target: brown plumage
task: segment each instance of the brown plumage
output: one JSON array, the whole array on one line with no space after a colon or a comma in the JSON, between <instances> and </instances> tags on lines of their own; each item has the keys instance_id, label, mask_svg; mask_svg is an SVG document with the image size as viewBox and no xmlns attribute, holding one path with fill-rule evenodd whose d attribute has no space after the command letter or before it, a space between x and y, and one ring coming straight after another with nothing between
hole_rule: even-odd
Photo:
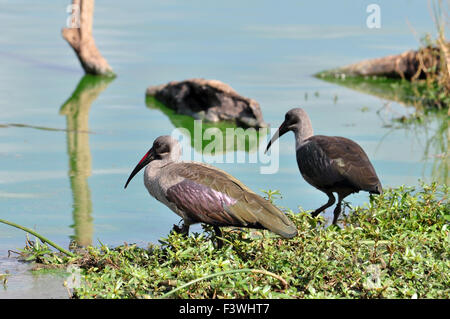
<instances>
[{"instance_id":1,"label":"brown plumage","mask_svg":"<svg viewBox=\"0 0 450 319\"><path fill-rule=\"evenodd\" d=\"M151 195L166 205L182 218L184 222L182 228L175 226L174 229L183 233L188 233L190 225L196 223L206 223L214 226L216 234L220 236L220 231L219 227L228 226L268 229L286 238L294 237L297 233L295 225L278 209L268 201L256 194L235 178L227 173L212 166L200 163L179 161L181 150L178 142L170 136L161 136L155 140L153 146L147 153L132 172L125 186L126 187L135 174L145 166L144 183Z\"/></svg>"},{"instance_id":2,"label":"brown plumage","mask_svg":"<svg viewBox=\"0 0 450 319\"><path fill-rule=\"evenodd\" d=\"M348 195L361 191L366 191L372 194L382 194L382 186L372 165L365 152L358 144L351 140L343 137L338 137L318 135L314 136L310 119L304 110L300 108L295 108L286 113L285 120L267 146L266 152L276 139L289 131L293 131L296 139L296 154L299 170L306 181L313 186L325 193L329 198L328 202L314 211L311 215L316 216L324 210L334 204L336 200L333 194L335 191L338 195L338 202L334 211L333 224L336 224L341 210L341 202Z\"/></svg>"}]
</instances>

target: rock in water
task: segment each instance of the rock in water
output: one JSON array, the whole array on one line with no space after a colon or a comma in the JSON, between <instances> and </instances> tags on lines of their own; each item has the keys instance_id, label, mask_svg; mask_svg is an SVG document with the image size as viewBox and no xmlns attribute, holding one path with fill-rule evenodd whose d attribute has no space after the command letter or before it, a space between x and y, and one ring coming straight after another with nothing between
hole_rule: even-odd
<instances>
[{"instance_id":1,"label":"rock in water","mask_svg":"<svg viewBox=\"0 0 450 319\"><path fill-rule=\"evenodd\" d=\"M235 121L236 125L241 126L258 128L267 126L263 119L259 103L252 99L241 96L227 84L217 80L193 79L178 82L174 81L163 85L148 87L145 95L154 97L168 107L175 110L177 113L191 116L197 119L202 119L213 122L224 121Z\"/></svg>"}]
</instances>

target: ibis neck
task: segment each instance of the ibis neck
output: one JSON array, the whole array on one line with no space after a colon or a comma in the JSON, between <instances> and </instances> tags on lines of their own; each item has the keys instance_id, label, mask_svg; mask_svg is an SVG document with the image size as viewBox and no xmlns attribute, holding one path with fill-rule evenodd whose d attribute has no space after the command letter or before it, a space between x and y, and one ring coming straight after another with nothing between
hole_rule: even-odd
<instances>
[{"instance_id":1,"label":"ibis neck","mask_svg":"<svg viewBox=\"0 0 450 319\"><path fill-rule=\"evenodd\" d=\"M147 182L153 182L159 179L162 173L162 168L174 162L170 160L154 160L147 165L145 169L144 180L144 181L147 186Z\"/></svg>"},{"instance_id":2,"label":"ibis neck","mask_svg":"<svg viewBox=\"0 0 450 319\"><path fill-rule=\"evenodd\" d=\"M313 131L311 123L308 118L308 120L307 121L303 121L302 124L297 127L297 128L293 130L295 135L296 145L296 149L297 149L303 145L305 140L312 136L313 136Z\"/></svg>"}]
</instances>

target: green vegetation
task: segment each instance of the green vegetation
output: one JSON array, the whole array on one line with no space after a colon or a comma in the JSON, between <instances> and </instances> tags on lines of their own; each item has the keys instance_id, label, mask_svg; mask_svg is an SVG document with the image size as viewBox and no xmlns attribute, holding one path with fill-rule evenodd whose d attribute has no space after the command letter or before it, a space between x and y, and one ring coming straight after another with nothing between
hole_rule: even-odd
<instances>
[{"instance_id":1,"label":"green vegetation","mask_svg":"<svg viewBox=\"0 0 450 319\"><path fill-rule=\"evenodd\" d=\"M321 217L314 219L302 209L298 214L287 212L299 229L299 235L291 240L285 240L266 231L227 229L222 233L225 244L221 250L216 248L211 227L205 227L205 232L187 237L172 233L158 244L143 248L126 244L113 248L102 245L98 248L90 247L76 251L75 257L49 252L44 245L28 245L22 254L23 258L34 259L45 267L66 267L70 264L78 265L82 270L84 284L73 292L75 298L297 298L450 298L450 255L449 242L450 204L448 200L448 187L431 184L418 189L402 187L385 191L384 195L371 198L370 202L362 207L350 208L351 212L342 221L343 227L325 227L325 220ZM265 192L271 200L280 195L277 191Z\"/></svg>"}]
</instances>

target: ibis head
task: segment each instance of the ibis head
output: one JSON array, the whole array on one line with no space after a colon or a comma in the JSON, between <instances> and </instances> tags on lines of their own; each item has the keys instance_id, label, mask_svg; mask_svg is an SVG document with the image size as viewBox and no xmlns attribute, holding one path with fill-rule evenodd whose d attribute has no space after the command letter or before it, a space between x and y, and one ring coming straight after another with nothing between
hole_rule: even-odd
<instances>
[{"instance_id":1,"label":"ibis head","mask_svg":"<svg viewBox=\"0 0 450 319\"><path fill-rule=\"evenodd\" d=\"M158 137L154 142L153 145L150 149L142 158L133 170L128 179L124 187L125 189L129 183L137 173L151 162L155 160L166 161L171 160L176 161L180 158L181 154L181 148L177 140L172 137L168 135Z\"/></svg>"},{"instance_id":2,"label":"ibis head","mask_svg":"<svg viewBox=\"0 0 450 319\"><path fill-rule=\"evenodd\" d=\"M284 122L281 125L268 144L265 152L267 152L272 144L280 137L289 131L293 131L295 135L303 139L308 137L312 135L312 126L309 117L305 111L301 108L293 108L286 113Z\"/></svg>"}]
</instances>

